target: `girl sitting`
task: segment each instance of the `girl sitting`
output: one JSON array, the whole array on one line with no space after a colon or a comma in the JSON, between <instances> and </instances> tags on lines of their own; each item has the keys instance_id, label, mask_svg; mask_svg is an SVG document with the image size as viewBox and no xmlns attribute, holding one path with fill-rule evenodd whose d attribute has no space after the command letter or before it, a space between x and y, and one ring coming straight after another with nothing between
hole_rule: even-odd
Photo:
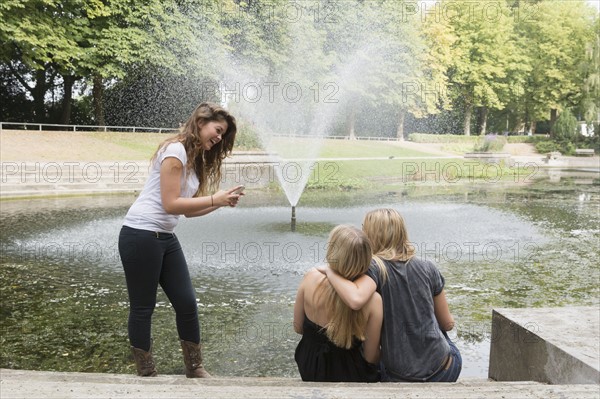
<instances>
[{"instance_id":1,"label":"girl sitting","mask_svg":"<svg viewBox=\"0 0 600 399\"><path fill-rule=\"evenodd\" d=\"M302 380L306 381L353 382L377 382L380 378L376 365L379 361L380 333L383 313L381 297L375 293L365 300L361 310L352 310L343 302L322 273L314 268L307 272L298 289L294 309L294 328L296 332L303 335L295 351L295 357ZM326 259L330 269L344 278L352 280L364 274L369 267L372 255L370 243L363 232L351 226L341 225L333 229L329 237Z\"/></svg>"}]
</instances>

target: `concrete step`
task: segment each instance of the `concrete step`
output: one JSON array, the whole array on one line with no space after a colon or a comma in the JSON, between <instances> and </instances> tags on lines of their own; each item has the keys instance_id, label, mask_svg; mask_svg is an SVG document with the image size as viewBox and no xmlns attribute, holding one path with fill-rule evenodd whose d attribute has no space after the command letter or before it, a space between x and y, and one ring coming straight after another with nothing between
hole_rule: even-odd
<instances>
[{"instance_id":1,"label":"concrete step","mask_svg":"<svg viewBox=\"0 0 600 399\"><path fill-rule=\"evenodd\" d=\"M437 398L442 399L465 398L508 399L512 398L561 399L569 398L578 399L597 399L600 394L600 386L592 384L584 385L549 385L533 382L495 382L483 379L465 379L455 383L379 383L373 384L351 383L323 383L303 382L298 379L288 378L233 378L187 379L183 376L160 376L153 378L143 378L130 375L31 371L0 369L1 399L18 398L208 398L214 399L231 398L257 399L284 398L400 398L404 399L417 398Z\"/></svg>"},{"instance_id":2,"label":"concrete step","mask_svg":"<svg viewBox=\"0 0 600 399\"><path fill-rule=\"evenodd\" d=\"M62 161L58 162L0 162L0 198L6 199L32 196L76 195L102 193L134 193L142 190L149 174L148 161L131 161L97 162ZM248 188L263 187L276 180L274 172L263 165L253 164L230 163L223 168L222 187L226 188L240 184L245 184Z\"/></svg>"},{"instance_id":3,"label":"concrete step","mask_svg":"<svg viewBox=\"0 0 600 399\"><path fill-rule=\"evenodd\" d=\"M34 196L72 195L118 193L135 193L141 191L148 175L148 161L81 162L62 161L60 162L2 162L0 166L0 198L12 198Z\"/></svg>"}]
</instances>

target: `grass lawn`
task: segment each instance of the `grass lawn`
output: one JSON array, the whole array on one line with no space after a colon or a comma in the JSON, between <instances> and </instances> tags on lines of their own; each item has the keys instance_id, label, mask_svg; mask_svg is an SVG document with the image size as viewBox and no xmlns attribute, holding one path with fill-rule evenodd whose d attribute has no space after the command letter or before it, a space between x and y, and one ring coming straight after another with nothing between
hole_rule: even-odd
<instances>
[{"instance_id":1,"label":"grass lawn","mask_svg":"<svg viewBox=\"0 0 600 399\"><path fill-rule=\"evenodd\" d=\"M160 143L174 134L172 133L95 132L22 131L14 130L4 130L0 136L0 146L2 159L8 161L56 161L61 160L79 161L146 160L150 158ZM405 148L397 143L354 140L319 140L303 138L274 138L268 150L279 153L284 159L305 158L360 158L417 157L436 156L426 152ZM243 146L245 140L241 140L234 148L234 152L260 149Z\"/></svg>"},{"instance_id":2,"label":"grass lawn","mask_svg":"<svg viewBox=\"0 0 600 399\"><path fill-rule=\"evenodd\" d=\"M445 143L440 146L441 150L454 153L457 154L461 154L461 155L468 152L473 152L475 148L475 144L473 143Z\"/></svg>"},{"instance_id":3,"label":"grass lawn","mask_svg":"<svg viewBox=\"0 0 600 399\"><path fill-rule=\"evenodd\" d=\"M415 157L428 157L435 156L429 153L406 148L383 141L345 140L339 140L327 139L321 140L297 138L276 138L271 143L271 147L285 158L303 158L307 157L332 158L355 158L392 157L396 158ZM110 144L119 146L131 151L133 155L140 155L145 159L156 150L158 145L172 134L146 133L97 132L99 133L87 133L92 137ZM251 148L241 148L236 146L233 151L256 150Z\"/></svg>"},{"instance_id":4,"label":"grass lawn","mask_svg":"<svg viewBox=\"0 0 600 399\"><path fill-rule=\"evenodd\" d=\"M142 159L148 158L155 152L158 147L158 145L168 138L174 135L170 133L142 133L120 132L96 132L92 133L89 133L90 136L104 142L120 146L127 150L131 151L133 159L137 159L138 155Z\"/></svg>"},{"instance_id":5,"label":"grass lawn","mask_svg":"<svg viewBox=\"0 0 600 399\"><path fill-rule=\"evenodd\" d=\"M426 157L435 156L429 153L401 147L394 143L382 141L346 140L325 139L321 140L301 138L277 138L272 140L269 148L273 149L283 157L288 158L310 158L314 157L325 158L354 158L393 157L397 158L408 157ZM316 150L320 147L320 151Z\"/></svg>"},{"instance_id":6,"label":"grass lawn","mask_svg":"<svg viewBox=\"0 0 600 399\"><path fill-rule=\"evenodd\" d=\"M397 158L408 157L421 157L434 156L429 153L406 148L383 141L369 141L359 140L355 141L347 140L324 140L320 155L323 158L350 158L389 157L393 157Z\"/></svg>"},{"instance_id":7,"label":"grass lawn","mask_svg":"<svg viewBox=\"0 0 600 399\"><path fill-rule=\"evenodd\" d=\"M492 183L499 182L531 182L538 171L538 166L530 165L509 166L490 164L472 160L431 158L418 160L389 159L383 160L319 161L315 166L308 184L308 189L324 189L337 187L341 189L357 189L369 187L383 186L399 182L407 184L428 183L443 183L451 184L472 182L476 179Z\"/></svg>"}]
</instances>

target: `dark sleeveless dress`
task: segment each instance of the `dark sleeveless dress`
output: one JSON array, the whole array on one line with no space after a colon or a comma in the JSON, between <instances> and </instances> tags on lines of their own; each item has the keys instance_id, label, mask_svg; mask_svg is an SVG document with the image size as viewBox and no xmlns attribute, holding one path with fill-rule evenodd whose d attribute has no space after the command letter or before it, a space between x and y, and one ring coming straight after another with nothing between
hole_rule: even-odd
<instances>
[{"instance_id":1,"label":"dark sleeveless dress","mask_svg":"<svg viewBox=\"0 0 600 399\"><path fill-rule=\"evenodd\" d=\"M305 314L303 325L303 336L296 349L295 358L301 377L303 381L340 382L377 382L381 380L377 368L366 361L361 354L361 341L355 338L352 347L348 349L338 347L327 338L324 328L309 320Z\"/></svg>"}]
</instances>

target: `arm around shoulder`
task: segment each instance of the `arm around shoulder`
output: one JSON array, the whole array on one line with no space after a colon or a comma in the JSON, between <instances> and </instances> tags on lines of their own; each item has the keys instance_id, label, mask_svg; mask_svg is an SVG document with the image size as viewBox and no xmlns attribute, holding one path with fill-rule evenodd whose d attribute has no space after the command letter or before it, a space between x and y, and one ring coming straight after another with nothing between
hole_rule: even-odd
<instances>
[{"instance_id":1,"label":"arm around shoulder","mask_svg":"<svg viewBox=\"0 0 600 399\"><path fill-rule=\"evenodd\" d=\"M328 267L326 274L329 281L344 303L354 310L361 310L370 299L376 290L377 286L373 279L366 275L363 275L354 281L347 280Z\"/></svg>"}]
</instances>

